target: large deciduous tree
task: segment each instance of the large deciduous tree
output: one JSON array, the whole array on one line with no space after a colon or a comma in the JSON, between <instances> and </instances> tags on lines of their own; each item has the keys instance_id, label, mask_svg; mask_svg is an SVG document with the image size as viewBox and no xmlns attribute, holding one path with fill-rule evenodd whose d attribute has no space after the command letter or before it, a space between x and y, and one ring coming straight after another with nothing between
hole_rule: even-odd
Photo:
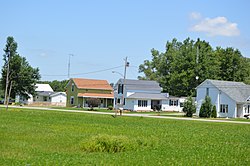
<instances>
[{"instance_id":1,"label":"large deciduous tree","mask_svg":"<svg viewBox=\"0 0 250 166\"><path fill-rule=\"evenodd\" d=\"M154 80L158 81L161 85L164 91L176 96L186 96L195 95L195 90L196 86L202 82L207 79L215 79L233 81L239 81L250 82L250 75L249 77L250 69L250 60L242 56L239 50L231 48L227 48L225 49L218 47L214 51L208 42L197 39L197 41L191 40L189 37L182 42L177 41L177 39L173 39L170 43L169 40L166 45L166 51L162 53L154 49L151 50L152 60L145 60L144 63L139 66L139 72L144 73L144 76L140 76L139 79Z\"/></svg>"},{"instance_id":2,"label":"large deciduous tree","mask_svg":"<svg viewBox=\"0 0 250 166\"><path fill-rule=\"evenodd\" d=\"M14 39L13 37L9 37L8 36L6 45L4 51L3 59L4 61L4 65L2 69L1 87L4 89L8 97L15 98L15 95L20 95L27 99L29 97L28 94L32 94L32 96L35 92L35 85L40 78L39 69L37 68L32 68L27 61L25 57L21 57L17 52L17 44Z\"/></svg>"}]
</instances>

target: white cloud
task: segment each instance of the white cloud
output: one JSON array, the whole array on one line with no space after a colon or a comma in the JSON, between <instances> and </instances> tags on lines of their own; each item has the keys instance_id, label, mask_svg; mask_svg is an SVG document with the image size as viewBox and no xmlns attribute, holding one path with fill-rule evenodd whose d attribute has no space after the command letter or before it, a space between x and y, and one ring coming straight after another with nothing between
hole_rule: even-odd
<instances>
[{"instance_id":1,"label":"white cloud","mask_svg":"<svg viewBox=\"0 0 250 166\"><path fill-rule=\"evenodd\" d=\"M193 12L190 14L190 18L196 20L198 20L202 18L201 14L197 12Z\"/></svg>"},{"instance_id":2,"label":"white cloud","mask_svg":"<svg viewBox=\"0 0 250 166\"><path fill-rule=\"evenodd\" d=\"M209 36L228 36L226 37L236 36L240 35L240 32L238 28L236 23L232 23L228 21L226 17L207 18L202 18L200 14L200 19L198 23L197 23L191 27L191 31L199 32L203 32L207 34ZM198 17L194 14L191 13L192 18L197 20Z\"/></svg>"}]
</instances>

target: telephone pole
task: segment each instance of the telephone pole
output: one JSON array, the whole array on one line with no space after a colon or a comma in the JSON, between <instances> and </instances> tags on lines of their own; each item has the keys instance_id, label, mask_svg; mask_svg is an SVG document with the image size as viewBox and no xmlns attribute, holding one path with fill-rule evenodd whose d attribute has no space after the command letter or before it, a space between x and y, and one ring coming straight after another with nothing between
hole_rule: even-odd
<instances>
[{"instance_id":1,"label":"telephone pole","mask_svg":"<svg viewBox=\"0 0 250 166\"><path fill-rule=\"evenodd\" d=\"M128 66L129 68L129 62L127 61L127 57L124 59L125 63L124 68L123 83L123 89L122 100L121 104L123 109L124 109L124 107L125 101L124 103L125 97L125 92L126 78L126 71ZM122 110L120 110L120 115L122 115Z\"/></svg>"},{"instance_id":2,"label":"telephone pole","mask_svg":"<svg viewBox=\"0 0 250 166\"><path fill-rule=\"evenodd\" d=\"M70 62L71 56L75 56L73 54L69 54L68 69L68 79L70 79Z\"/></svg>"}]
</instances>

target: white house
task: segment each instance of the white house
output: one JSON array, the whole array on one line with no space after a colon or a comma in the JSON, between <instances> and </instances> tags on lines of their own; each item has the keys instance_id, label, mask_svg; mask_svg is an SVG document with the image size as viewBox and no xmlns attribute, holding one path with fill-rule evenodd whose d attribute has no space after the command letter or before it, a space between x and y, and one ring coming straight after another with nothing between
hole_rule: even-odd
<instances>
[{"instance_id":1,"label":"white house","mask_svg":"<svg viewBox=\"0 0 250 166\"><path fill-rule=\"evenodd\" d=\"M199 115L199 111L203 101L204 101L205 97L205 96L209 96L211 99L212 104L216 106L217 113L217 117L232 117L230 118L242 117L250 113L250 86L245 84L242 82L223 81L217 80L211 80L207 79L197 87L197 109L196 114Z\"/></svg>"},{"instance_id":2,"label":"white house","mask_svg":"<svg viewBox=\"0 0 250 166\"><path fill-rule=\"evenodd\" d=\"M28 103L39 102L51 102L51 100L50 95L54 94L54 92L50 85L48 84L37 84L35 85L36 89L35 90L36 94L37 95L33 96L33 101L31 97L28 101Z\"/></svg>"},{"instance_id":3,"label":"white house","mask_svg":"<svg viewBox=\"0 0 250 166\"><path fill-rule=\"evenodd\" d=\"M162 110L163 111L182 111L182 107L181 106L180 101L184 102L184 101L177 97L171 96L170 97L168 93L161 93L162 89L156 81L140 80L125 79L125 86L124 83L124 79L119 79L114 88L114 95L115 99L114 106L115 108L124 107L122 108L126 110L137 111L151 111L158 108Z\"/></svg>"},{"instance_id":4,"label":"white house","mask_svg":"<svg viewBox=\"0 0 250 166\"><path fill-rule=\"evenodd\" d=\"M16 102L20 102L25 104L34 105L38 105L36 104L43 105L49 105L62 106L66 106L66 93L64 92L54 92L50 85L48 84L37 84L35 86L35 90L36 94L35 96L29 95L30 98L27 100L21 97L17 96L16 97Z\"/></svg>"}]
</instances>

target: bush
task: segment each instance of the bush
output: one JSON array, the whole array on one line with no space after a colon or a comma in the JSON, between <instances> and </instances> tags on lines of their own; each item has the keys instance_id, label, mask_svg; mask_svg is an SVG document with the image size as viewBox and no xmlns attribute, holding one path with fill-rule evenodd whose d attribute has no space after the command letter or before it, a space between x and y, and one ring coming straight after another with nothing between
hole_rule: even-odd
<instances>
[{"instance_id":1,"label":"bush","mask_svg":"<svg viewBox=\"0 0 250 166\"><path fill-rule=\"evenodd\" d=\"M216 107L215 104L212 109L211 117L213 118L217 118L217 114Z\"/></svg>"},{"instance_id":2,"label":"bush","mask_svg":"<svg viewBox=\"0 0 250 166\"><path fill-rule=\"evenodd\" d=\"M114 153L121 152L129 150L136 150L141 146L148 146L148 144L140 140L136 140L130 139L125 136L117 136L103 135L99 135L93 137L89 140L82 142L81 147L83 151L90 152L103 152Z\"/></svg>"},{"instance_id":3,"label":"bush","mask_svg":"<svg viewBox=\"0 0 250 166\"><path fill-rule=\"evenodd\" d=\"M98 135L93 137L81 143L81 149L86 152L101 152L116 153L121 152L134 150L135 151L141 149L139 148L143 148L150 147L150 148L155 147L157 142L151 143L153 142L147 143L149 142L144 141L140 138L141 139L131 139L125 136L115 136L104 134L100 134Z\"/></svg>"},{"instance_id":4,"label":"bush","mask_svg":"<svg viewBox=\"0 0 250 166\"><path fill-rule=\"evenodd\" d=\"M212 106L211 99L209 96L206 96L205 99L206 100L202 103L199 114L200 117L209 118L211 117L212 110Z\"/></svg>"},{"instance_id":5,"label":"bush","mask_svg":"<svg viewBox=\"0 0 250 166\"><path fill-rule=\"evenodd\" d=\"M194 115L192 114L196 112L196 108L194 103L191 97L187 97L189 98L184 102L183 112L186 113L187 118L188 117L192 117Z\"/></svg>"},{"instance_id":6,"label":"bush","mask_svg":"<svg viewBox=\"0 0 250 166\"><path fill-rule=\"evenodd\" d=\"M89 98L86 100L90 108L97 107L101 104L101 103L100 99L94 98Z\"/></svg>"},{"instance_id":7,"label":"bush","mask_svg":"<svg viewBox=\"0 0 250 166\"><path fill-rule=\"evenodd\" d=\"M109 105L108 108L108 110L113 110L113 106Z\"/></svg>"}]
</instances>

